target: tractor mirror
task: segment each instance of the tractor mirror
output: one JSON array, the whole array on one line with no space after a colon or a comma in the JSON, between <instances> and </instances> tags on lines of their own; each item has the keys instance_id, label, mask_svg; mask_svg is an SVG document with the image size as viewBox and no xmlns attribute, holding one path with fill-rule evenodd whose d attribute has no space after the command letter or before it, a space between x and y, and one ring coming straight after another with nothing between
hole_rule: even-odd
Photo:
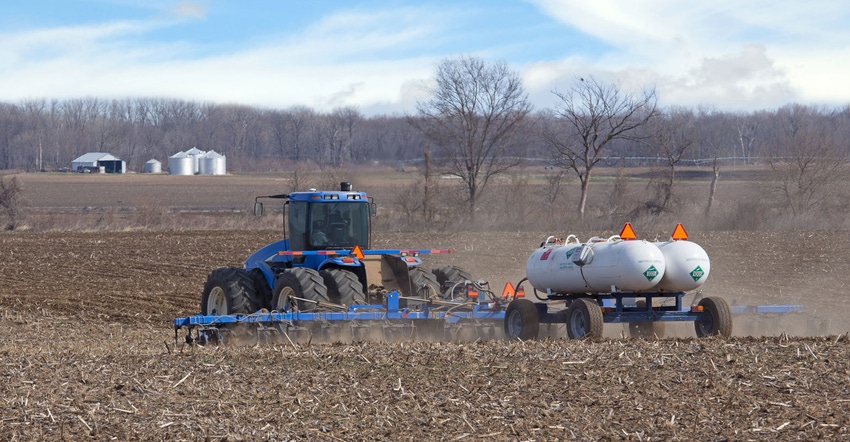
<instances>
[{"instance_id":1,"label":"tractor mirror","mask_svg":"<svg viewBox=\"0 0 850 442\"><path fill-rule=\"evenodd\" d=\"M254 216L258 217L263 215L263 203L258 201L255 201L253 212L254 212Z\"/></svg>"},{"instance_id":2,"label":"tractor mirror","mask_svg":"<svg viewBox=\"0 0 850 442\"><path fill-rule=\"evenodd\" d=\"M376 203L372 202L369 203L369 207L370 215L372 215L373 216L377 214L377 208Z\"/></svg>"}]
</instances>

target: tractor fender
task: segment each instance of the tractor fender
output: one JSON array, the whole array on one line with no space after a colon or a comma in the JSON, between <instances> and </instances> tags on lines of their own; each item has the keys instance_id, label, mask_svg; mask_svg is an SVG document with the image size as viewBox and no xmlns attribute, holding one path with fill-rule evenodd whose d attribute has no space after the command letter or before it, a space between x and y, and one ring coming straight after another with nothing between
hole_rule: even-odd
<instances>
[{"instance_id":1,"label":"tractor fender","mask_svg":"<svg viewBox=\"0 0 850 442\"><path fill-rule=\"evenodd\" d=\"M269 264L263 261L257 261L252 269L247 268L246 264L246 270L250 272L253 270L259 270L262 274L268 284L268 287L271 288L275 287L276 283L276 276L274 271Z\"/></svg>"},{"instance_id":2,"label":"tractor fender","mask_svg":"<svg viewBox=\"0 0 850 442\"><path fill-rule=\"evenodd\" d=\"M355 258L347 257L334 257L323 260L319 265L316 270L321 270L330 267L339 268L343 268L347 267L350 268L363 267L363 263L359 259Z\"/></svg>"},{"instance_id":3,"label":"tractor fender","mask_svg":"<svg viewBox=\"0 0 850 442\"><path fill-rule=\"evenodd\" d=\"M268 262L292 262L292 256L284 256L278 255L278 252L285 251L289 251L289 239L285 237L285 239L274 242L263 247L256 251L245 260L244 265L245 269L249 271L253 270L255 268L260 268Z\"/></svg>"}]
</instances>

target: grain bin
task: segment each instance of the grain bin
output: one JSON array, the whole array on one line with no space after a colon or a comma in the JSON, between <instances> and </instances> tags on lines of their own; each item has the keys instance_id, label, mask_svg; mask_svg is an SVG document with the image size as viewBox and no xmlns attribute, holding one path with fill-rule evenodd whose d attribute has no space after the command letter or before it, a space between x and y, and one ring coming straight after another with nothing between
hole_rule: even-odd
<instances>
[{"instance_id":1,"label":"grain bin","mask_svg":"<svg viewBox=\"0 0 850 442\"><path fill-rule=\"evenodd\" d=\"M161 162L155 159L151 159L146 162L144 166L143 173L161 173L162 169Z\"/></svg>"},{"instance_id":2,"label":"grain bin","mask_svg":"<svg viewBox=\"0 0 850 442\"><path fill-rule=\"evenodd\" d=\"M193 170L193 174L197 174L200 173L200 161L206 154L206 152L201 150L196 147L191 148L184 153L191 159L192 163Z\"/></svg>"},{"instance_id":3,"label":"grain bin","mask_svg":"<svg viewBox=\"0 0 850 442\"><path fill-rule=\"evenodd\" d=\"M203 175L226 175L226 157L213 151L209 151L204 156L199 159L199 173Z\"/></svg>"},{"instance_id":4,"label":"grain bin","mask_svg":"<svg viewBox=\"0 0 850 442\"><path fill-rule=\"evenodd\" d=\"M194 159L184 152L179 152L169 157L169 173L172 175L195 175L194 164Z\"/></svg>"}]
</instances>

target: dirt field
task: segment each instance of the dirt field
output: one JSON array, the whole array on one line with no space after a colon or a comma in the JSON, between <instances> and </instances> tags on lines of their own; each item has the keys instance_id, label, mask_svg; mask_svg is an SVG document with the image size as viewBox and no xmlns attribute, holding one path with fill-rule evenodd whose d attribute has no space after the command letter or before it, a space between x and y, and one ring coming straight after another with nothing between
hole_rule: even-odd
<instances>
[{"instance_id":1,"label":"dirt field","mask_svg":"<svg viewBox=\"0 0 850 442\"><path fill-rule=\"evenodd\" d=\"M208 273L219 266L238 266L249 253L279 237L278 231L238 230L0 233L0 363L2 367L0 440L629 440L850 440L850 352L846 274L850 274L850 239L844 231L779 233L729 232L688 232L709 254L713 267L702 294L723 297L733 304L800 304L804 313L773 316L736 316L732 339L696 340L691 324L668 325L669 339L641 341L624 337L624 327L606 324L606 340L595 342L554 339L526 342L491 341L430 343L325 343L190 347L175 339L171 319L197 313L201 289ZM506 281L519 281L529 252L550 232L431 234L376 233L372 247L454 248L456 254L425 257L427 267L458 263L499 291ZM39 206L43 209L78 203L67 196ZM109 198L101 186L86 191L107 198L124 201L126 189ZM247 180L242 191L247 195L261 193ZM576 232L580 238L618 233L600 232Z\"/></svg>"}]
</instances>

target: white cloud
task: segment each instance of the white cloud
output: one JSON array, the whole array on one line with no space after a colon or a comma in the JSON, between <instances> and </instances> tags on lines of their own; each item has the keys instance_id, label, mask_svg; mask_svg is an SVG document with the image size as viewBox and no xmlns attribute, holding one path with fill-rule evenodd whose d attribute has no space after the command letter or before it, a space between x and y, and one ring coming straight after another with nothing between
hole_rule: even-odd
<instances>
[{"instance_id":1,"label":"white cloud","mask_svg":"<svg viewBox=\"0 0 850 442\"><path fill-rule=\"evenodd\" d=\"M208 5L199 2L189 1L180 1L171 11L178 16L202 19L206 18Z\"/></svg>"},{"instance_id":2,"label":"white cloud","mask_svg":"<svg viewBox=\"0 0 850 442\"><path fill-rule=\"evenodd\" d=\"M586 68L590 74L618 76L624 83L635 83L636 79L655 83L663 105L687 105L710 104L723 108L739 109L773 107L794 101L814 101L822 103L850 102L850 89L835 81L850 74L850 62L845 62L850 51L850 3L821 0L806 2L765 0L742 2L732 0L708 2L684 2L641 0L626 2L607 0L588 2L577 0L539 0L534 3L554 18L606 42L613 49L590 60ZM574 75L553 64L549 73L535 72L535 78L550 78L550 87L555 88L572 80Z\"/></svg>"}]
</instances>

